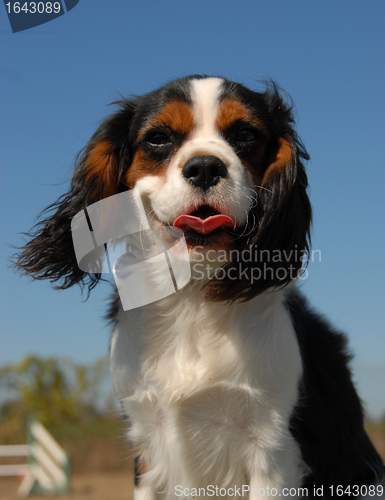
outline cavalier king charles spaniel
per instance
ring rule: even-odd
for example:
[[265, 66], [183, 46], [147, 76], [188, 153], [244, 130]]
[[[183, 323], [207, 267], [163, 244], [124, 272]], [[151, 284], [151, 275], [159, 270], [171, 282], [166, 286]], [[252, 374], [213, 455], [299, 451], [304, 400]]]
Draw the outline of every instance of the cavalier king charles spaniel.
[[[304, 162], [310, 158], [294, 129], [292, 108], [275, 82], [268, 82], [261, 93], [222, 78], [196, 75], [173, 81], [150, 93], [115, 103], [118, 109], [102, 123], [79, 156], [69, 191], [50, 207], [15, 262], [19, 269], [37, 279], [50, 279], [61, 289], [80, 284], [92, 289], [102, 277], [99, 272], [90, 273], [80, 268], [72, 237], [74, 218], [99, 202], [136, 192], [135, 202], [143, 208], [150, 232], [156, 230], [178, 237], [188, 255], [189, 279], [166, 296], [126, 311], [116, 294], [107, 317], [114, 323], [110, 347], [111, 369], [115, 389], [129, 422], [128, 437], [135, 451], [135, 500], [148, 500], [204, 496], [252, 498], [290, 496], [295, 498], [325, 496], [356, 496], [372, 492], [383, 479], [383, 465], [364, 430], [362, 405], [352, 384], [346, 338], [310, 308], [296, 286], [309, 252], [311, 213]], [[82, 217], [93, 235], [90, 212]], [[135, 285], [127, 293], [133, 297], [138, 293]], [[96, 241], [95, 249], [103, 250], [106, 246]], [[132, 253], [132, 245], [126, 245], [126, 254]], [[108, 215], [102, 223], [108, 228]]]

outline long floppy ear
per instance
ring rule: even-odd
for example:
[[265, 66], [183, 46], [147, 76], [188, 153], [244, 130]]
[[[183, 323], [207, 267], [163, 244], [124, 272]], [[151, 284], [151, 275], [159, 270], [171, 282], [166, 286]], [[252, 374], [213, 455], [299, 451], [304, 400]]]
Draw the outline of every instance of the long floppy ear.
[[[213, 279], [206, 287], [207, 297], [214, 301], [239, 299], [243, 301], [247, 301], [272, 287], [283, 287], [297, 277], [303, 265], [304, 258], [309, 250], [312, 213], [310, 202], [306, 191], [308, 186], [306, 173], [302, 161], [310, 158], [291, 125], [292, 120], [290, 108], [284, 106], [279, 98], [275, 115], [281, 124], [278, 128], [276, 138], [270, 148], [267, 167], [264, 172], [255, 207], [249, 217], [249, 226], [243, 232], [248, 236], [231, 262], [225, 266], [224, 279]], [[240, 234], [239, 241], [243, 240]]]
[[293, 133], [291, 137], [279, 138], [272, 160], [267, 169], [262, 180], [262, 188], [259, 194], [259, 200], [262, 211], [262, 216], [254, 244], [259, 249], [269, 250], [270, 256], [266, 251], [266, 256], [270, 258], [268, 264], [274, 271], [273, 285], [278, 286], [286, 285], [296, 276], [303, 264], [304, 253], [309, 251], [310, 241], [310, 228], [312, 217], [312, 211], [307, 192], [308, 185], [306, 172], [301, 160], [309, 158], [302, 145]]
[[124, 174], [131, 162], [131, 149], [129, 143], [130, 125], [134, 116], [135, 100], [123, 100], [116, 103], [120, 108], [117, 112], [110, 116], [102, 123], [89, 142], [79, 155], [71, 183], [70, 190], [42, 212], [41, 219], [27, 235], [30, 239], [23, 248], [17, 248], [22, 252], [15, 255], [13, 261], [13, 266], [24, 274], [29, 275], [34, 279], [48, 279], [55, 284], [55, 288], [64, 289], [77, 284], [88, 286], [90, 291], [100, 279], [100, 275], [94, 275], [86, 273], [80, 270], [77, 263], [73, 246], [71, 230], [71, 220], [80, 211], [89, 205], [127, 189], [122, 180]]

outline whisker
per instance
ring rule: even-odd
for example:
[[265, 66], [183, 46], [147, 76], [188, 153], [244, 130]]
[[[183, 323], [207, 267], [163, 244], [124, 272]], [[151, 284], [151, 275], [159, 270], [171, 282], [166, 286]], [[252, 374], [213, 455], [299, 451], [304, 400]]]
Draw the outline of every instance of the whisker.
[[269, 189], [263, 186], [261, 186], [257, 185], [256, 187], [260, 189], [261, 189], [265, 190], [271, 194], [272, 194], [272, 191]]

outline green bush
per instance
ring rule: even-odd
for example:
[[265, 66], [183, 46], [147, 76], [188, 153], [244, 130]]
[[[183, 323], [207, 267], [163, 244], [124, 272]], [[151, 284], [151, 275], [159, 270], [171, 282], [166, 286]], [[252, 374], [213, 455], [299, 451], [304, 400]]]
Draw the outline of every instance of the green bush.
[[101, 358], [89, 365], [81, 365], [68, 360], [55, 358], [40, 358], [36, 356], [28, 356], [19, 363], [0, 368], [0, 390], [7, 395], [0, 408], [0, 444], [13, 443], [25, 441], [25, 430], [27, 417], [32, 415], [48, 428], [60, 427], [87, 422], [97, 422], [104, 419], [106, 408], [105, 400], [108, 394], [103, 394], [103, 386], [109, 378], [108, 361], [107, 357]]

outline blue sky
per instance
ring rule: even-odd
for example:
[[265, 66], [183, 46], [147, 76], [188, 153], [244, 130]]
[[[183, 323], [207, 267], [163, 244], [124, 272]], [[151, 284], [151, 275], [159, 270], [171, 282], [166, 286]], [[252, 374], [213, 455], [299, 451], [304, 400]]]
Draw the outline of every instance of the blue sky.
[[296, 105], [297, 129], [311, 156], [308, 166], [311, 198], [314, 210], [313, 249], [322, 252], [309, 267], [309, 275], [301, 287], [316, 308], [349, 334], [351, 349], [357, 355], [353, 364], [356, 381], [369, 412], [376, 418], [385, 413], [385, 266], [384, 259], [385, 231], [384, 98], [385, 5], [383, 0], [359, 1], [252, 0], [226, 1], [211, 0], [147, 2], [115, 0], [80, 0], [79, 4], [67, 14], [51, 22], [13, 35], [4, 9], [0, 7], [0, 67], [1, 215], [0, 277], [1, 289], [0, 364], [17, 361], [29, 353], [70, 357], [81, 362], [88, 362], [107, 352], [110, 330], [101, 320], [109, 291], [105, 285], [94, 291], [89, 301], [84, 304], [79, 289], [55, 292], [47, 282], [30, 282], [7, 268], [7, 260], [12, 253], [9, 245], [22, 244], [21, 232], [29, 230], [39, 212], [67, 189], [74, 158], [109, 111], [108, 104], [120, 96], [145, 93], [174, 78], [196, 73], [222, 75], [258, 89], [257, 80], [271, 76], [290, 93]]

